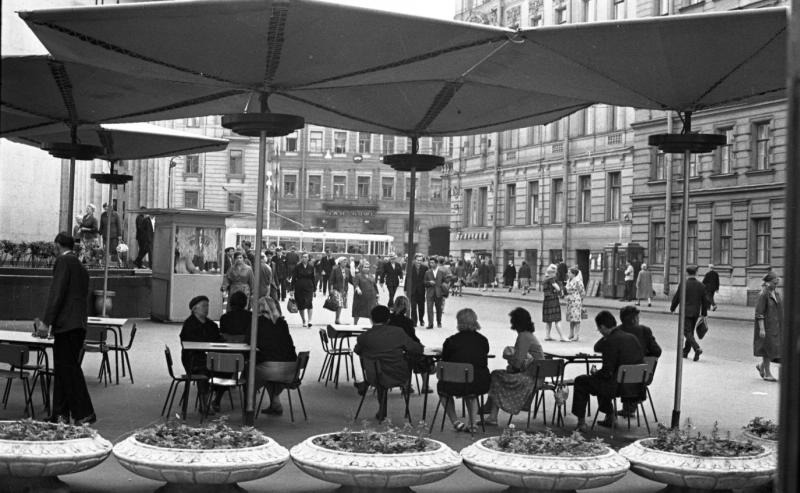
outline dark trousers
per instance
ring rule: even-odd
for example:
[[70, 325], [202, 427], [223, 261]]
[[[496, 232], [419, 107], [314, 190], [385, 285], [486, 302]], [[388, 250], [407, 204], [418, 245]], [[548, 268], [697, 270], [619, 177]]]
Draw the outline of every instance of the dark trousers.
[[137, 267], [141, 267], [142, 261], [147, 254], [148, 258], [148, 262], [152, 265], [152, 261], [151, 246], [148, 242], [139, 243], [139, 250], [136, 258], [134, 263]]
[[63, 417], [65, 421], [82, 419], [94, 413], [92, 402], [86, 384], [80, 363], [80, 357], [86, 333], [85, 329], [80, 328], [54, 334], [53, 357], [54, 365], [53, 405], [52, 410], [53, 417]]
[[582, 375], [575, 378], [574, 385], [574, 393], [572, 407], [572, 413], [579, 418], [583, 418], [586, 416], [588, 403], [591, 395], [597, 396], [598, 406], [599, 411], [608, 415], [613, 412], [612, 397], [615, 384], [606, 379], [602, 379], [594, 375]]
[[429, 326], [433, 326], [434, 312], [435, 307], [435, 312], [437, 325], [441, 325], [442, 314], [443, 304], [443, 298], [439, 296], [429, 296], [426, 301], [427, 306], [428, 322]]
[[389, 299], [388, 304], [389, 306], [393, 306], [393, 304], [396, 292], [398, 287], [397, 285], [393, 286], [387, 284], [387, 287], [389, 295]]
[[418, 320], [421, 325], [424, 325], [425, 311], [425, 298], [423, 294], [412, 294], [410, 298], [411, 306], [411, 317], [413, 322], [416, 326]]
[[706, 291], [706, 297], [708, 301], [711, 306], [715, 306], [715, 291], [707, 288]]
[[684, 354], [688, 354], [691, 349], [694, 349], [696, 353], [700, 348], [700, 346], [696, 339], [695, 334], [695, 326], [699, 317], [695, 316], [693, 317], [685, 317], [684, 335], [685, 341], [683, 350]]
[[634, 301], [635, 299], [635, 295], [634, 282], [633, 280], [627, 281], [626, 279], [625, 284], [625, 288], [624, 299], [627, 301]]
[[280, 279], [278, 282], [280, 290], [280, 298], [283, 302], [286, 298], [287, 293], [288, 289], [288, 283], [287, 279]]
[[325, 294], [327, 294], [329, 280], [330, 274], [326, 274], [328, 275], [323, 275], [320, 281], [322, 292]]

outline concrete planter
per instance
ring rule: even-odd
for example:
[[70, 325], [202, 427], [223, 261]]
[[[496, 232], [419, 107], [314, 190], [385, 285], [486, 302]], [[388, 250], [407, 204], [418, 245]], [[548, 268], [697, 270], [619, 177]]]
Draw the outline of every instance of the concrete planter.
[[494, 450], [484, 445], [488, 438], [470, 445], [460, 452], [466, 466], [476, 474], [491, 481], [510, 486], [510, 491], [525, 492], [573, 492], [579, 489], [595, 488], [613, 483], [623, 478], [629, 469], [629, 462], [609, 447], [604, 454], [591, 457], [563, 457], [516, 454]]
[[289, 454], [287, 450], [269, 438], [267, 443], [259, 446], [239, 449], [222, 449], [200, 450], [165, 448], [148, 445], [140, 442], [132, 436], [114, 446], [113, 451], [116, 458], [123, 467], [140, 476], [168, 483], [158, 491], [183, 491], [186, 485], [197, 485], [191, 491], [203, 491], [202, 485], [206, 485], [208, 491], [241, 491], [235, 483], [254, 480], [270, 475], [285, 465], [289, 458]]
[[743, 436], [745, 440], [749, 440], [756, 444], [761, 446], [767, 449], [773, 450], [777, 450], [778, 444], [777, 440], [766, 439], [759, 436], [748, 431], [743, 431]]
[[376, 454], [352, 453], [328, 449], [313, 443], [314, 439], [330, 435], [324, 434], [308, 438], [291, 449], [292, 460], [304, 472], [316, 478], [344, 486], [340, 491], [359, 492], [393, 492], [410, 491], [408, 487], [436, 482], [454, 473], [461, 466], [461, 457], [444, 443], [434, 440], [428, 440], [439, 445], [437, 450], [400, 454]]
[[58, 479], [59, 475], [71, 474], [87, 470], [103, 462], [113, 449], [111, 443], [97, 434], [95, 437], [57, 441], [34, 441], [0, 440], [0, 489], [11, 492], [36, 491], [69, 492], [69, 487]]
[[672, 491], [714, 491], [751, 488], [762, 486], [772, 481], [776, 473], [776, 455], [774, 451], [767, 448], [757, 455], [740, 457], [702, 457], [666, 452], [647, 447], [654, 439], [642, 439], [620, 450], [620, 454], [631, 462], [631, 470], [637, 474], [651, 480], [669, 485]]

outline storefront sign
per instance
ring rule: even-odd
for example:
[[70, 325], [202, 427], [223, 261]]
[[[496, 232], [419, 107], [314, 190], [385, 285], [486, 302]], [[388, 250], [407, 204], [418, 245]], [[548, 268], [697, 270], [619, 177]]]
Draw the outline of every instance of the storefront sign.
[[377, 215], [378, 210], [377, 206], [359, 206], [355, 205], [351, 206], [338, 204], [334, 205], [333, 204], [329, 205], [325, 204], [324, 207], [326, 215], [336, 217], [373, 217]]

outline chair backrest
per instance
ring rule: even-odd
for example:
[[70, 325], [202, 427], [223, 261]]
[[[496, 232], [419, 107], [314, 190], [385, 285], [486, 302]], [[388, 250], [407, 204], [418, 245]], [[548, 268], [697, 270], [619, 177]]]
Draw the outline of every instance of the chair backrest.
[[84, 344], [87, 345], [103, 346], [107, 344], [108, 338], [108, 333], [111, 332], [114, 334], [114, 338], [116, 338], [116, 333], [113, 328], [106, 326], [88, 324], [86, 331], [86, 335], [84, 340]]
[[137, 331], [137, 327], [135, 323], [131, 326], [130, 335], [128, 343], [125, 348], [126, 350], [130, 350], [131, 347], [135, 337]]
[[628, 397], [632, 398], [640, 396], [645, 389], [649, 371], [649, 367], [646, 363], [633, 365], [621, 365], [618, 369], [617, 374], [618, 392], [618, 396], [623, 398]]
[[326, 333], [329, 340], [330, 340], [334, 339], [338, 337], [338, 332], [335, 328], [330, 325], [327, 325], [326, 329]]
[[329, 353], [329, 344], [328, 346], [329, 341], [326, 329], [319, 329], [319, 334], [323, 350], [327, 353]]
[[530, 375], [534, 378], [536, 382], [541, 382], [545, 378], [550, 378], [554, 379], [555, 383], [560, 383], [563, 379], [563, 373], [565, 364], [565, 360], [561, 359], [537, 359], [532, 361], [526, 371]]
[[244, 357], [242, 354], [238, 354], [215, 352], [208, 352], [206, 362], [207, 368], [213, 372], [230, 373], [236, 373], [236, 374], [244, 368]]
[[18, 368], [22, 371], [22, 366], [27, 364], [29, 360], [29, 349], [26, 345], [12, 344], [4, 344], [0, 344], [0, 363], [5, 363]]
[[657, 365], [658, 361], [658, 357], [654, 356], [649, 356], [644, 358], [644, 362], [648, 365], [648, 377], [646, 383], [648, 386], [652, 383]]
[[436, 363], [436, 370], [437, 380], [443, 382], [467, 384], [474, 382], [474, 368], [472, 364], [466, 363], [446, 362], [440, 361]]
[[169, 347], [165, 344], [164, 352], [167, 365], [169, 374], [174, 380], [173, 365], [173, 361]]
[[298, 353], [296, 370], [295, 371], [295, 375], [291, 386], [295, 387], [299, 386], [302, 382], [306, 369], [308, 363], [310, 358], [310, 351], [303, 351]]

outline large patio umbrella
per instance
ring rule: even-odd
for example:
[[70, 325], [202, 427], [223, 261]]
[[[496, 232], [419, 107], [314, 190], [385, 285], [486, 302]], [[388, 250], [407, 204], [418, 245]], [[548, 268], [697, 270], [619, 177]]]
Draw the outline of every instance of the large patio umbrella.
[[[83, 125], [77, 131], [77, 138], [85, 145], [95, 147], [97, 151], [94, 158], [110, 161], [110, 173], [92, 174], [92, 178], [109, 186], [108, 211], [110, 223], [114, 186], [126, 183], [133, 178], [129, 175], [122, 175], [114, 172], [114, 166], [118, 161], [210, 152], [224, 150], [228, 144], [227, 140], [183, 132], [147, 123], [123, 123], [117, 124]], [[9, 140], [45, 149], [57, 147], [71, 142], [73, 132], [66, 129], [60, 132], [51, 132], [43, 134], [9, 137]], [[104, 264], [103, 297], [107, 298], [108, 284], [108, 273], [110, 261], [110, 238], [111, 228], [109, 222], [104, 240], [105, 260]], [[102, 303], [102, 316], [106, 316], [106, 304]]]

